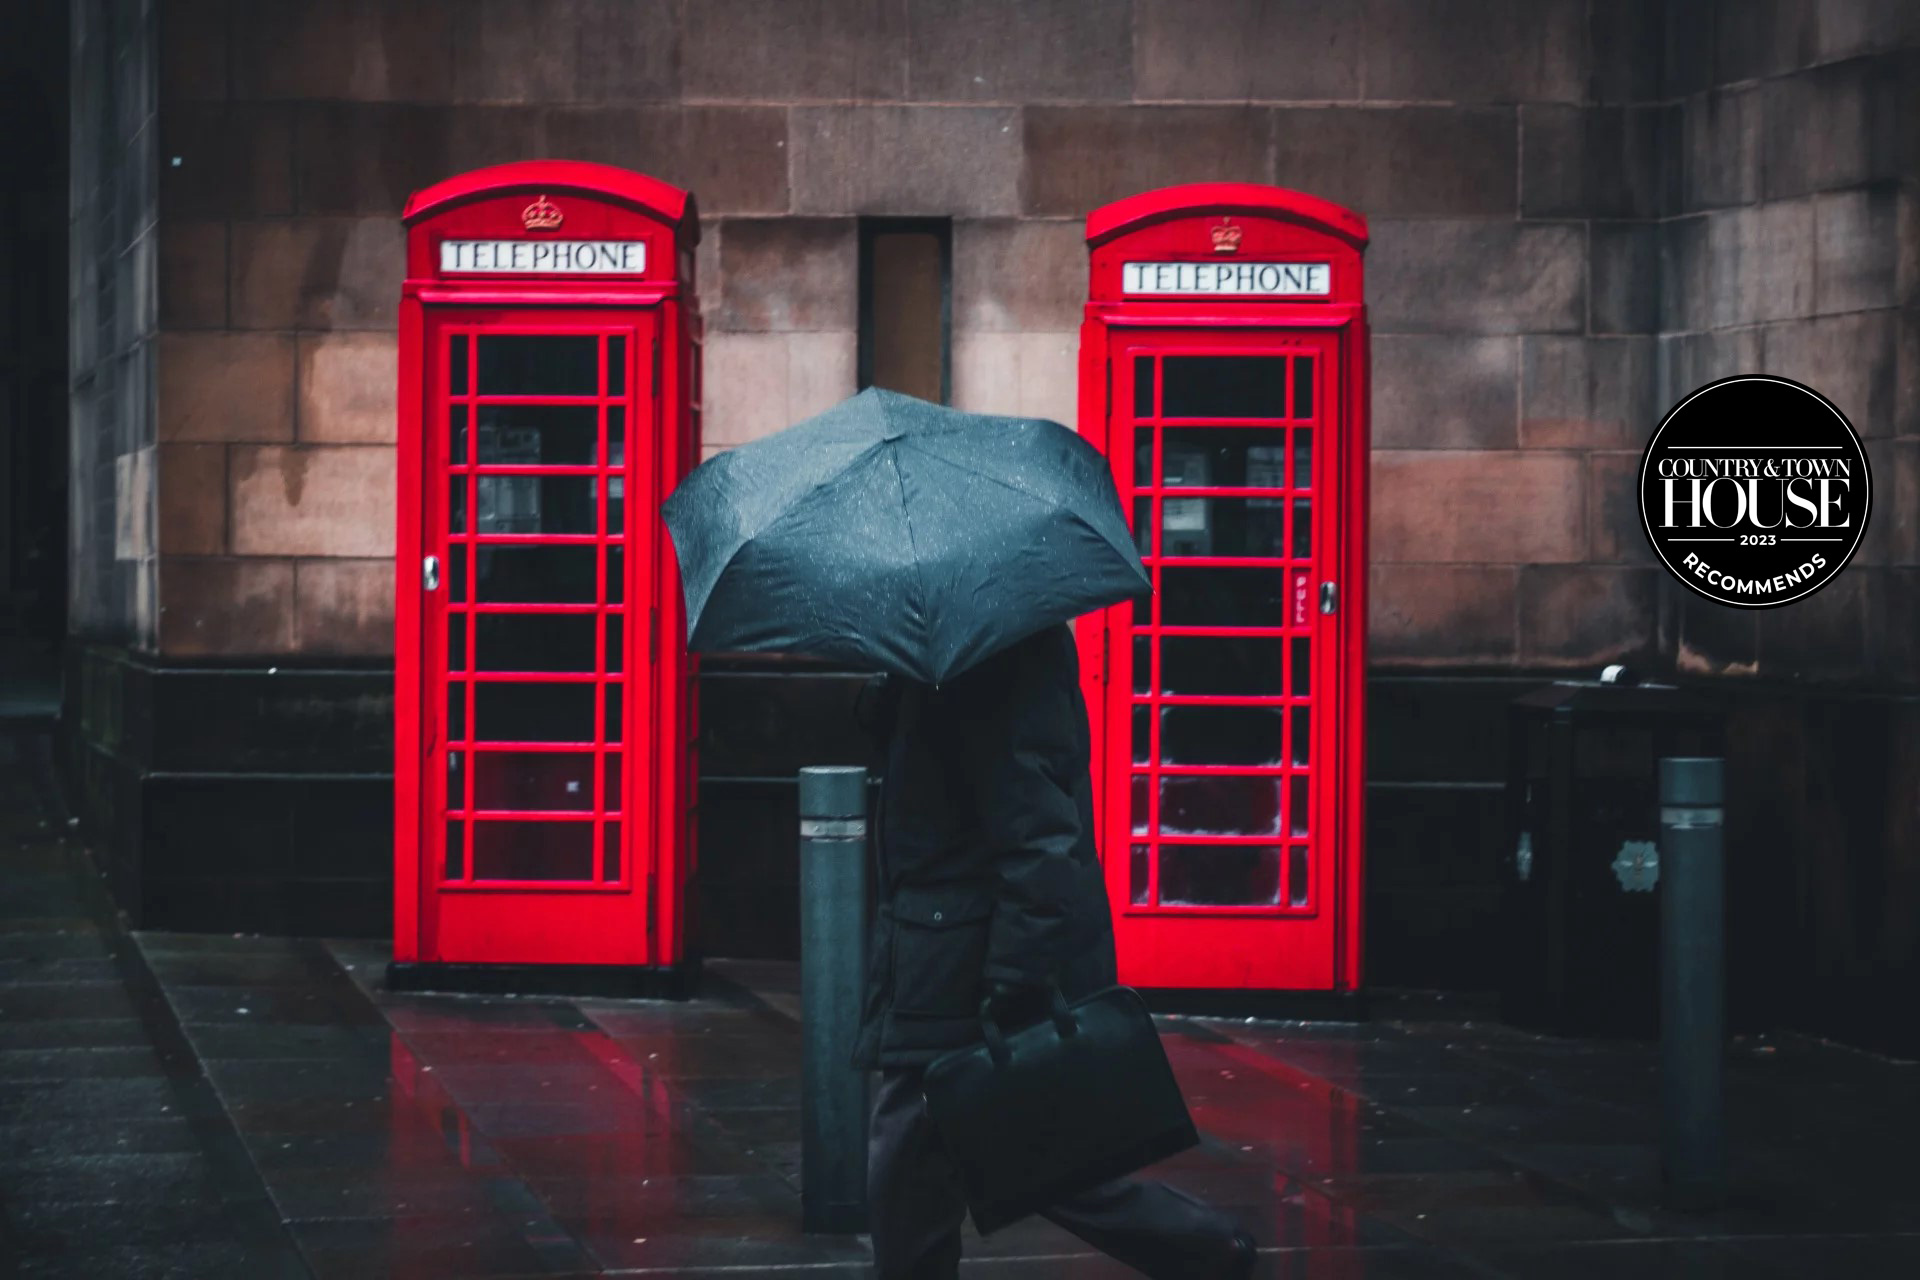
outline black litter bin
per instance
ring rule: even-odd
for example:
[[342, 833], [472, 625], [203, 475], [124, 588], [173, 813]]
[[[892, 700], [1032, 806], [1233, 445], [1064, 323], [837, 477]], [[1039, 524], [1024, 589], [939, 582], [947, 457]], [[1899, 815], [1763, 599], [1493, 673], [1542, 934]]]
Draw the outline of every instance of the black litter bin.
[[1512, 1025], [1551, 1033], [1652, 1039], [1659, 1035], [1659, 967], [1658, 758], [1725, 754], [1723, 719], [1713, 702], [1671, 685], [1562, 681], [1528, 694], [1511, 703], [1506, 808], [1506, 840], [1502, 861], [1506, 954], [1501, 1004], [1503, 1019]]

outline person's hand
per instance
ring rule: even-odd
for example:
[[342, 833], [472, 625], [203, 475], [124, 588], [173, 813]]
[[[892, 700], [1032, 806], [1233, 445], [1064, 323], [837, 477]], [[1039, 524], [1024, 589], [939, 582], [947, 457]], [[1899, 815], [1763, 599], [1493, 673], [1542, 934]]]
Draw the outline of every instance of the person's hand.
[[995, 981], [989, 983], [982, 1010], [983, 1014], [1004, 1030], [1010, 1030], [1040, 1021], [1048, 1015], [1051, 1007], [1050, 990], [1044, 985]]

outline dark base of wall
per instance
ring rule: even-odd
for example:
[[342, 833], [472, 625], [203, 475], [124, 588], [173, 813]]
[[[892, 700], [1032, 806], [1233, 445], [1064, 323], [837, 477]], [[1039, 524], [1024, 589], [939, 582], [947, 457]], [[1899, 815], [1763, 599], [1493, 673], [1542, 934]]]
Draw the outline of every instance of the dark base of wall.
[[[1727, 1017], [1736, 1032], [1790, 1027], [1903, 1057], [1920, 1057], [1920, 933], [1911, 924], [1920, 917], [1920, 695], [1815, 685], [1724, 681], [1693, 685], [1723, 711], [1728, 805], [1725, 834]], [[1366, 982], [1372, 986], [1508, 991], [1501, 1017], [1539, 1030], [1574, 1035], [1652, 1037], [1658, 1029], [1657, 897], [1645, 894], [1639, 930], [1618, 928], [1596, 941], [1592, 927], [1563, 933], [1582, 951], [1568, 980], [1598, 994], [1574, 1007], [1541, 1005], [1505, 979], [1518, 968], [1538, 965], [1538, 921], [1520, 918], [1530, 899], [1513, 891], [1504, 777], [1511, 700], [1553, 678], [1382, 675], [1369, 680], [1366, 945]], [[1583, 923], [1624, 918], [1617, 902], [1575, 902]]]
[[[115, 898], [137, 928], [379, 937], [391, 929], [391, 672], [173, 666], [111, 648], [70, 648], [62, 723], [67, 790], [109, 872]], [[1737, 1028], [1792, 1027], [1901, 1056], [1920, 1057], [1920, 1020], [1911, 1013], [1920, 983], [1920, 874], [1920, 696], [1724, 682], [1707, 686], [1726, 708], [1729, 1021]], [[1493, 992], [1527, 959], [1514, 924], [1504, 790], [1510, 701], [1551, 677], [1376, 674], [1369, 683], [1365, 933], [1367, 986]], [[703, 674], [698, 870], [690, 886], [695, 954], [794, 959], [799, 954], [795, 774], [803, 764], [867, 762], [869, 747], [852, 714], [864, 676], [798, 664], [714, 666]], [[1607, 970], [1642, 989], [1622, 998], [1657, 1008], [1650, 963]]]
[[704, 663], [700, 679], [700, 772], [698, 796], [699, 859], [695, 887], [701, 954], [742, 959], [798, 959], [799, 948], [798, 769], [815, 765], [869, 765], [872, 746], [856, 719], [856, 702], [871, 676], [788, 659], [737, 659]]
[[686, 1000], [696, 994], [700, 984], [699, 962], [663, 967], [596, 965], [496, 965], [393, 962], [386, 967], [386, 988], [396, 992], [545, 995], [590, 998]]
[[380, 670], [172, 666], [123, 650], [75, 645], [68, 653], [62, 728], [63, 761], [73, 802], [105, 865], [116, 901], [134, 928], [373, 938], [390, 933], [392, 884], [391, 672]]

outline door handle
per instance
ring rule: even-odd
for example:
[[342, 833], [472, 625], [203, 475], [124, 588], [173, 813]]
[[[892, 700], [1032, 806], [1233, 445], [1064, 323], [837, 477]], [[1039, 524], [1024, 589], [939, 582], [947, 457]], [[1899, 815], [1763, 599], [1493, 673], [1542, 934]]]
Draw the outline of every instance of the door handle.
[[429, 592], [437, 590], [440, 584], [440, 561], [438, 557], [433, 555], [426, 555], [423, 560], [422, 573], [423, 589]]
[[1337, 585], [1331, 581], [1323, 581], [1320, 586], [1320, 613], [1328, 615], [1335, 614], [1337, 607]]

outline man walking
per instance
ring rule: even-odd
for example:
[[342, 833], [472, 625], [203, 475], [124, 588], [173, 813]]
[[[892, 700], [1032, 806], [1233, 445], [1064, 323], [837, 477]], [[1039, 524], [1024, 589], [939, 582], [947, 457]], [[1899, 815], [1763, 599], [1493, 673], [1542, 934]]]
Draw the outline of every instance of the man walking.
[[[1093, 836], [1088, 723], [1071, 629], [1054, 625], [1014, 645], [940, 687], [894, 679], [886, 696], [886, 766], [879, 815], [880, 902], [856, 1064], [882, 1071], [869, 1138], [869, 1214], [878, 1274], [885, 1280], [957, 1275], [966, 1202], [959, 1176], [940, 1144], [921, 1095], [921, 1072], [936, 1056], [979, 1039], [982, 1004], [1001, 1025], [1019, 1025], [1042, 1017], [1054, 982], [1070, 1001], [1116, 982], [1111, 918]], [[1226, 1214], [1159, 1182], [1122, 1180], [1101, 1185], [1044, 1211], [1047, 1218], [1153, 1278], [1246, 1277], [1256, 1262], [1255, 1244]]]

